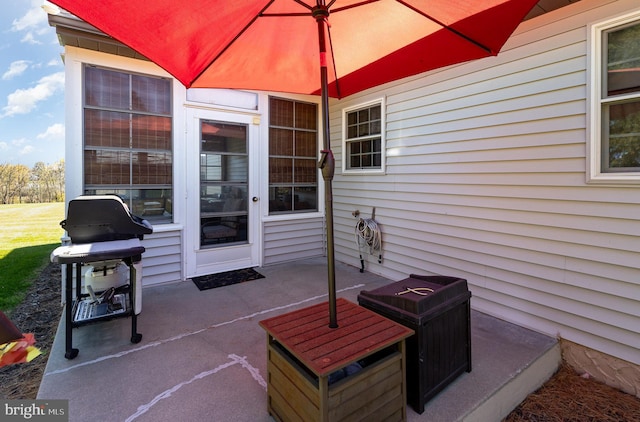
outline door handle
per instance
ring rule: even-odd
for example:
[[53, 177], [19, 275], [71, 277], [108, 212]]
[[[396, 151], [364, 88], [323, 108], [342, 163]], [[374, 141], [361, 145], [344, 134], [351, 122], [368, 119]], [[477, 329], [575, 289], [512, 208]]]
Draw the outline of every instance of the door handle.
[[258, 202], [259, 200], [259, 198], [255, 196], [252, 198], [253, 203], [254, 202]]

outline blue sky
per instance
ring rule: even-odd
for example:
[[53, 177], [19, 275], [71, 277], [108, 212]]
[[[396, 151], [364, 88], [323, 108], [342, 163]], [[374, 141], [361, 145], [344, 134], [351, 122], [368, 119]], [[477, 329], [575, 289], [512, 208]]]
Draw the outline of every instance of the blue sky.
[[0, 18], [0, 163], [23, 164], [31, 168], [37, 161], [52, 164], [64, 158], [64, 69], [61, 57], [63, 49], [57, 41], [55, 29], [48, 24], [47, 15], [42, 8], [43, 0], [12, 0], [3, 2]]

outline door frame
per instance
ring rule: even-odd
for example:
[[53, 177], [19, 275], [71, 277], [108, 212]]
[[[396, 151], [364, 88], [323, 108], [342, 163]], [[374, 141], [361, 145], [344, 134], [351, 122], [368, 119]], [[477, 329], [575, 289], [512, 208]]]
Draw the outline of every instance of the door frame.
[[[261, 208], [259, 199], [262, 188], [260, 184], [261, 149], [260, 134], [260, 116], [255, 113], [232, 112], [200, 107], [185, 107], [186, 126], [185, 131], [185, 178], [186, 182], [185, 203], [186, 207], [183, 248], [185, 279], [204, 275], [245, 268], [260, 266], [262, 262], [262, 229]], [[246, 244], [234, 244], [210, 248], [200, 248], [200, 123], [201, 119], [227, 123], [246, 125], [248, 142], [248, 183], [247, 200], [248, 222], [248, 239]]]

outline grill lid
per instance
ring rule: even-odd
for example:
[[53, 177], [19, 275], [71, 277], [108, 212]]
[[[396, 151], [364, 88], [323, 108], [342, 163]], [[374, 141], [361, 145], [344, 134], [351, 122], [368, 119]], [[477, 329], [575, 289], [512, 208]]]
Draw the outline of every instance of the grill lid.
[[89, 243], [131, 239], [136, 237], [142, 240], [145, 234], [150, 234], [154, 231], [151, 224], [130, 212], [128, 206], [116, 195], [87, 195], [78, 197], [70, 201], [67, 212], [67, 218], [59, 224], [66, 230], [73, 243]]

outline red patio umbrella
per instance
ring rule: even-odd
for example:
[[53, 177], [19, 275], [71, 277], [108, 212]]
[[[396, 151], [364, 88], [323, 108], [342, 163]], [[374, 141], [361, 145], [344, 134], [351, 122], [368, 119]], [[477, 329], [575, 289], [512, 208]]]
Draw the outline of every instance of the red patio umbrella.
[[58, 5], [150, 59], [175, 77], [187, 87], [233, 88], [322, 95], [323, 133], [324, 146], [319, 164], [325, 181], [329, 291], [330, 326], [337, 326], [335, 311], [335, 281], [331, 182], [333, 178], [334, 162], [330, 147], [328, 115], [328, 97], [344, 97], [375, 86], [440, 67], [497, 54], [510, 35], [538, 0], [213, 0], [193, 0], [186, 2], [171, 0], [50, 0]]

